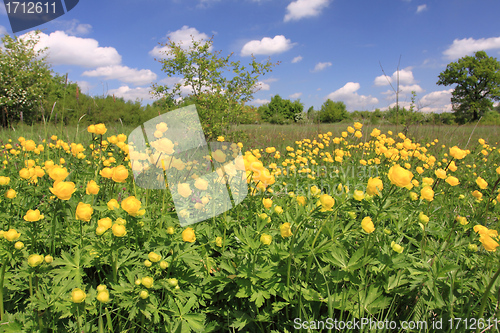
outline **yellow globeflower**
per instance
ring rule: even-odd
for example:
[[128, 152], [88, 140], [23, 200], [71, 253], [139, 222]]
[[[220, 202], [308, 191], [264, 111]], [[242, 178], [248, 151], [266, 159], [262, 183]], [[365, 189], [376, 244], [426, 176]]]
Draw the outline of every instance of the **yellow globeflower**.
[[296, 196], [296, 199], [299, 204], [300, 205], [305, 206], [306, 204], [306, 197], [304, 196]]
[[482, 193], [476, 190], [472, 192], [472, 194], [477, 200], [481, 200], [483, 195], [482, 194]]
[[5, 195], [6, 198], [10, 199], [14, 199], [17, 195], [16, 191], [12, 189], [10, 189], [6, 191], [4, 195]]
[[76, 190], [75, 188], [75, 184], [72, 182], [65, 182], [62, 181], [54, 183], [54, 187], [49, 189], [50, 191], [60, 199], [65, 201], [70, 199], [72, 195]]
[[149, 277], [145, 277], [141, 279], [141, 283], [147, 288], [149, 289], [150, 288], [153, 286], [154, 282], [153, 278]]
[[188, 183], [180, 183], [178, 184], [178, 188], [177, 190], [180, 195], [185, 198], [189, 197], [192, 193], [192, 191]]
[[360, 130], [361, 129], [363, 125], [361, 123], [357, 122], [354, 123], [354, 127], [356, 130]]
[[432, 201], [434, 198], [434, 192], [430, 186], [424, 186], [421, 190], [421, 198], [426, 200], [428, 201]]
[[216, 237], [215, 243], [218, 247], [222, 247], [223, 243], [223, 241], [222, 237], [218, 236], [220, 237]]
[[0, 177], [0, 185], [8, 185], [10, 183], [10, 179], [9, 177], [1, 176]]
[[413, 174], [409, 171], [401, 167], [401, 166], [397, 164], [393, 166], [392, 166], [389, 171], [388, 173], [388, 177], [392, 184], [393, 184], [399, 187], [406, 187], [410, 185], [411, 185], [411, 181], [413, 177]]
[[187, 227], [182, 233], [182, 237], [183, 241], [192, 243], [196, 241], [196, 238], [194, 230], [190, 227]]
[[261, 235], [260, 240], [262, 244], [266, 245], [270, 245], [272, 241], [272, 236], [268, 234], [265, 234], [265, 233]]
[[451, 148], [450, 149], [449, 151], [451, 156], [457, 159], [462, 159], [466, 157], [467, 153], [467, 151], [466, 150], [462, 150], [456, 146], [455, 146]]
[[110, 167], [106, 167], [101, 170], [100, 171], [99, 173], [102, 177], [110, 179], [113, 177], [113, 169], [109, 168]]
[[282, 224], [280, 227], [280, 232], [282, 237], [284, 238], [292, 236], [291, 227], [289, 222]]
[[132, 216], [143, 215], [145, 214], [145, 210], [140, 210], [142, 204], [139, 200], [134, 197], [136, 196], [130, 196], [122, 201], [121, 205], [122, 209], [126, 211], [128, 214]]
[[467, 225], [469, 223], [466, 218], [466, 217], [461, 216], [457, 216], [456, 218], [456, 222], [457, 221], [462, 225]]
[[113, 234], [117, 237], [123, 237], [127, 234], [126, 227], [123, 225], [115, 223], [114, 225], [113, 223], [112, 230]]
[[154, 252], [150, 252], [148, 255], [149, 260], [152, 262], [159, 262], [161, 259], [162, 258], [161, 255], [157, 254]]
[[429, 221], [429, 217], [422, 212], [420, 212], [419, 215], [419, 221], [424, 224], [427, 224]]
[[436, 178], [445, 179], [446, 177], [446, 171], [440, 168], [436, 170], [435, 171], [435, 175], [438, 177]]
[[113, 171], [112, 177], [113, 181], [120, 183], [126, 182], [125, 181], [129, 175], [129, 173], [127, 169], [124, 165], [120, 165], [115, 167], [111, 170]]
[[58, 166], [53, 166], [49, 171], [49, 177], [55, 181], [57, 182], [59, 181], [63, 181], [69, 174], [66, 168], [65, 168]]
[[366, 216], [368, 217], [363, 218], [361, 225], [364, 231], [368, 233], [372, 233], [375, 229], [373, 222], [371, 218], [371, 217]]
[[28, 258], [28, 265], [34, 268], [35, 267], [39, 265], [44, 262], [44, 257], [40, 255], [36, 254], [31, 254]]
[[112, 199], [108, 201], [107, 206], [109, 210], [113, 210], [119, 208], [120, 206], [117, 200], [116, 199]]
[[16, 241], [19, 239], [21, 234], [14, 229], [9, 229], [9, 230], [3, 233], [3, 237], [8, 241], [12, 241], [10, 242]]
[[368, 195], [372, 195], [372, 196], [380, 193], [380, 192], [383, 188], [383, 184], [381, 179], [378, 177], [374, 178], [369, 178], [366, 191]]
[[87, 184], [86, 189], [86, 194], [89, 195], [95, 195], [99, 193], [100, 188], [94, 180], [90, 180]]
[[71, 298], [72, 302], [77, 303], [81, 303], [85, 300], [86, 296], [86, 293], [82, 290], [80, 288], [76, 288], [74, 289], [73, 289]]
[[220, 150], [216, 150], [212, 155], [212, 156], [217, 162], [221, 163], [225, 162], [226, 159], [226, 155]]
[[481, 189], [486, 189], [488, 186], [488, 184], [483, 178], [479, 177], [476, 179], [476, 183], [480, 188]]
[[95, 125], [95, 134], [99, 134], [102, 135], [106, 133], [107, 131], [107, 130], [104, 124], [102, 123]]
[[106, 230], [112, 227], [112, 222], [111, 218], [107, 217], [103, 218], [98, 220], [98, 226], [101, 227], [105, 228], [105, 230]]
[[31, 222], [35, 222], [40, 220], [44, 218], [44, 214], [40, 214], [40, 212], [38, 209], [34, 210], [29, 209], [28, 211], [23, 218], [24, 218], [25, 221]]
[[460, 184], [459, 179], [453, 176], [448, 176], [446, 179], [446, 181], [449, 185], [454, 186], [456, 186]]
[[109, 295], [109, 291], [107, 290], [101, 290], [103, 291], [99, 291], [96, 297], [97, 300], [102, 303], [106, 303], [108, 302], [110, 298]]
[[364, 191], [356, 190], [355, 189], [353, 196], [354, 199], [358, 201], [362, 201], [363, 200], [365, 196], [363, 192]]
[[93, 125], [89, 125], [87, 130], [88, 130], [89, 133], [91, 133], [95, 134], [96, 132], [96, 130], [95, 125], [91, 124]]
[[404, 249], [401, 245], [398, 244], [393, 241], [391, 243], [391, 247], [394, 251], [398, 253], [402, 253]]
[[494, 240], [490, 235], [486, 234], [482, 234], [479, 239], [485, 249], [486, 250], [490, 252], [494, 252], [499, 245], [499, 243]]
[[334, 206], [335, 202], [334, 198], [327, 194], [322, 194], [320, 197], [320, 198], [319, 202], [322, 207], [321, 212], [330, 211], [334, 210], [331, 208]]
[[263, 204], [266, 209], [270, 209], [272, 207], [272, 203], [273, 203], [272, 199], [266, 198], [263, 199]]
[[93, 213], [93, 209], [91, 205], [90, 204], [86, 204], [80, 201], [76, 209], [76, 219], [79, 220], [89, 222]]
[[276, 206], [274, 209], [274, 211], [278, 214], [282, 214], [283, 212], [283, 208], [280, 206]]

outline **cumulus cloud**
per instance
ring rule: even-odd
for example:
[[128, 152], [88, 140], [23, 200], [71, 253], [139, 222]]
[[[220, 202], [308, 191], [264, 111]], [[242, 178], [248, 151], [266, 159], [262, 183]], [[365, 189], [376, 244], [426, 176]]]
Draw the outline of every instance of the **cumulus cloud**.
[[265, 37], [261, 40], [253, 40], [246, 43], [243, 47], [240, 54], [241, 56], [260, 55], [269, 55], [281, 53], [287, 51], [293, 47], [296, 43], [292, 43], [290, 39], [286, 39], [284, 35], [278, 35], [273, 38]]
[[264, 82], [260, 81], [255, 84], [256, 89], [261, 90], [270, 90], [270, 85]]
[[[410, 66], [409, 68], [403, 69], [399, 71], [399, 84], [402, 85], [410, 85], [415, 83], [415, 80]], [[379, 76], [375, 78], [374, 83], [375, 86], [384, 86], [388, 85], [393, 82], [396, 83], [397, 81], [398, 72], [396, 70], [392, 75], [391, 77], [387, 77], [384, 75]]]
[[296, 93], [295, 93], [288, 96], [290, 99], [296, 99], [302, 96], [302, 93], [300, 92]]
[[420, 4], [417, 8], [417, 9], [416, 13], [420, 13], [427, 10], [427, 5], [425, 4], [421, 5]]
[[464, 56], [468, 55], [472, 55], [474, 52], [482, 50], [500, 49], [500, 37], [493, 37], [489, 38], [482, 38], [477, 40], [473, 38], [455, 39], [452, 45], [447, 48], [443, 53], [446, 58], [450, 60], [455, 60]]
[[83, 72], [81, 76], [98, 77], [102, 77], [106, 80], [116, 79], [122, 82], [131, 83], [135, 85], [141, 85], [148, 84], [155, 80], [156, 80], [157, 75], [150, 70], [146, 69], [139, 70], [130, 68], [126, 66], [115, 65], [113, 66], [98, 67], [97, 69]]
[[[419, 85], [415, 84], [411, 85], [400, 85], [399, 88], [399, 100], [402, 100], [411, 98], [411, 92], [413, 91], [418, 94], [423, 92], [424, 91]], [[385, 100], [391, 100], [396, 98], [396, 93], [392, 90], [386, 90], [388, 91], [381, 93], [387, 96]]]
[[313, 72], [318, 72], [323, 70], [327, 68], [328, 67], [332, 66], [332, 63], [330, 62], [320, 62], [316, 64], [313, 70]]
[[264, 99], [255, 99], [247, 103], [248, 104], [258, 106], [268, 103], [270, 103], [270, 100]]
[[351, 110], [364, 109], [367, 107], [373, 106], [379, 102], [377, 98], [370, 96], [359, 95], [356, 91], [360, 89], [360, 83], [348, 82], [341, 88], [327, 95], [325, 99], [329, 99], [333, 101], [343, 101], [346, 105], [347, 109]]
[[115, 95], [115, 97], [120, 97], [126, 100], [136, 101], [137, 100], [147, 101], [154, 100], [150, 92], [150, 87], [143, 87], [131, 88], [127, 86], [122, 86], [117, 89], [111, 89], [108, 91], [108, 95]]
[[60, 30], [64, 30], [65, 33], [69, 35], [77, 36], [81, 36], [89, 34], [92, 30], [92, 26], [89, 24], [85, 24], [79, 23], [79, 20], [75, 19], [72, 20], [57, 20], [51, 21], [52, 24], [57, 26], [59, 31]]
[[77, 80], [76, 82], [80, 89], [82, 93], [89, 95], [90, 95], [90, 90], [95, 87], [93, 86], [95, 85], [91, 85], [89, 82], [81, 80]]
[[[97, 40], [89, 38], [82, 38], [68, 35], [62, 31], [56, 31], [48, 35], [44, 33], [40, 33], [40, 39], [38, 43], [35, 47], [35, 50], [39, 50], [48, 46], [47, 55], [47, 60], [53, 65], [75, 65], [85, 67], [95, 67], [117, 65], [121, 63], [121, 57], [115, 48], [111, 47], [100, 47]], [[22, 39], [30, 33], [21, 36]]]
[[[204, 33], [200, 32], [195, 28], [190, 27], [186, 25], [181, 28], [181, 29], [168, 33], [167, 36], [172, 41], [177, 44], [181, 44], [181, 49], [188, 50], [192, 45], [192, 40], [199, 41], [206, 41], [210, 39], [208, 35]], [[168, 52], [169, 47], [165, 46], [156, 46], [148, 53], [152, 56], [161, 58], [165, 58], [165, 52]], [[214, 47], [210, 46], [209, 51], [211, 51]]]
[[287, 6], [286, 13], [284, 18], [284, 22], [295, 20], [299, 20], [303, 18], [310, 17], [318, 16], [324, 8], [328, 7], [329, 0], [297, 0], [292, 2]]
[[452, 112], [452, 106], [450, 101], [451, 99], [452, 93], [455, 89], [448, 89], [446, 90], [432, 92], [423, 96], [419, 101], [419, 105], [421, 105], [420, 111], [425, 112], [433, 112], [437, 113], [444, 112]]
[[296, 63], [301, 61], [303, 58], [302, 56], [297, 56], [296, 58], [295, 56], [292, 60], [292, 63]]

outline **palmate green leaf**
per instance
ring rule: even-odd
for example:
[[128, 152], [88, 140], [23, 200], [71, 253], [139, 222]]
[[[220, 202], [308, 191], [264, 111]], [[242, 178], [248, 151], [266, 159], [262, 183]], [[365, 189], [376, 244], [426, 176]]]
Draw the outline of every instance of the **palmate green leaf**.
[[333, 251], [325, 254], [326, 255], [321, 256], [321, 259], [327, 262], [339, 267], [343, 269], [346, 269], [348, 264], [348, 255], [347, 251], [343, 248], [339, 247], [336, 247]]
[[237, 281], [236, 281], [239, 287], [239, 289], [237, 293], [236, 292], [236, 297], [240, 298], [244, 298], [248, 297], [253, 294], [252, 293], [253, 291], [252, 284], [249, 280], [243, 279], [237, 279]]
[[256, 306], [259, 308], [262, 306], [265, 300], [270, 298], [270, 293], [265, 290], [262, 289], [258, 290], [254, 290], [250, 298], [250, 301], [255, 302]]
[[55, 258], [53, 262], [53, 266], [61, 266], [53, 270], [54, 283], [58, 284], [64, 279], [73, 279], [80, 285], [82, 284], [84, 273], [83, 268], [85, 265], [90, 263], [90, 258], [87, 256], [82, 257], [78, 247], [74, 249], [73, 256], [65, 251], [61, 252], [61, 258]]
[[408, 280], [401, 276], [404, 274], [400, 271], [399, 271], [394, 275], [389, 275], [387, 280], [387, 284], [385, 286], [386, 291], [388, 294], [391, 290], [404, 285], [408, 283]]

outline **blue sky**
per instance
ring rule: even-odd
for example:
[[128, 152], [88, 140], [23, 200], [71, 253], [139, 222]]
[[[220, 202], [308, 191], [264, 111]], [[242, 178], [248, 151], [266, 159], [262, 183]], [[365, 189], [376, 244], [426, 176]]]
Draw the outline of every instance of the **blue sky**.
[[[214, 35], [214, 49], [224, 55], [234, 52], [232, 59], [249, 64], [253, 53], [258, 61], [268, 60], [282, 63], [260, 79], [260, 89], [249, 104], [258, 106], [269, 101], [276, 94], [292, 100], [300, 99], [306, 111], [311, 105], [318, 110], [327, 98], [345, 103], [349, 111], [383, 109], [395, 104], [395, 94], [382, 72], [380, 64], [396, 89], [395, 73], [400, 59], [400, 100], [402, 105], [409, 105], [412, 90], [417, 93], [417, 107], [424, 112], [441, 112], [451, 110], [450, 100], [452, 88], [436, 85], [438, 75], [449, 62], [483, 49], [491, 56], [500, 58], [500, 26], [498, 19], [500, 0], [357, 0], [130, 0], [113, 0], [97, 1], [81, 0], [74, 9], [57, 19], [37, 27], [43, 32], [39, 45], [49, 47], [49, 61], [55, 71], [61, 74], [69, 73], [69, 80], [79, 83], [83, 92], [95, 96], [106, 94], [118, 96], [134, 101], [140, 99], [144, 105], [155, 100], [149, 93], [152, 82], [162, 84], [177, 82], [181, 78], [168, 78], [155, 58], [161, 57], [161, 44], [168, 39], [190, 41], [190, 34], [199, 39], [207, 39]], [[12, 33], [4, 5], [0, 4], [0, 35]], [[16, 34], [20, 36], [29, 31], [23, 31]]]

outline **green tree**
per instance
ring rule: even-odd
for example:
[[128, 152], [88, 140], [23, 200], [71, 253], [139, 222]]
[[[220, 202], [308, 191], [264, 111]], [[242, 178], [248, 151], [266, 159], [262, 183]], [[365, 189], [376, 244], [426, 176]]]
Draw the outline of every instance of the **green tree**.
[[330, 123], [339, 122], [345, 119], [349, 116], [346, 109], [346, 105], [340, 101], [334, 102], [329, 99], [323, 103], [319, 112], [320, 121], [323, 122]]
[[43, 54], [46, 49], [35, 51], [34, 47], [39, 42], [39, 30], [34, 33], [24, 38], [17, 37], [13, 38], [7, 34], [2, 37], [3, 48], [0, 48], [0, 110], [2, 114], [1, 122], [3, 127], [8, 127], [9, 122], [23, 120], [31, 123], [36, 117], [36, 111], [39, 104], [43, 99], [47, 88], [52, 80], [50, 67], [46, 62], [46, 56]]
[[163, 64], [162, 69], [169, 77], [182, 76], [182, 81], [169, 86], [153, 84], [153, 94], [157, 97], [169, 97], [177, 101], [183, 91], [188, 91], [188, 97], [193, 97], [206, 137], [211, 138], [227, 133], [230, 125], [239, 123], [242, 115], [241, 111], [244, 104], [252, 99], [255, 91], [259, 76], [271, 71], [272, 64], [269, 60], [264, 63], [257, 62], [253, 56], [249, 71], [237, 61], [229, 61], [233, 53], [225, 57], [219, 57], [220, 51], [212, 52], [210, 50], [213, 43], [213, 37], [206, 41], [197, 41], [193, 36], [190, 46], [185, 49], [181, 43], [174, 42], [170, 38], [163, 46], [167, 47], [164, 53], [166, 57], [157, 61]]
[[287, 120], [295, 122], [298, 118], [296, 117], [303, 112], [304, 107], [300, 100], [296, 100], [292, 102], [291, 100], [281, 98], [278, 94], [272, 97], [270, 102], [264, 105], [259, 108], [259, 112], [263, 120], [278, 124], [286, 122]]
[[496, 58], [490, 57], [483, 51], [477, 51], [474, 56], [466, 56], [455, 62], [448, 64], [446, 70], [440, 74], [437, 84], [446, 86], [456, 84], [455, 90], [453, 91], [451, 101], [457, 122], [464, 123], [470, 120], [476, 120], [486, 112], [492, 108], [494, 100], [500, 100], [500, 63]]

